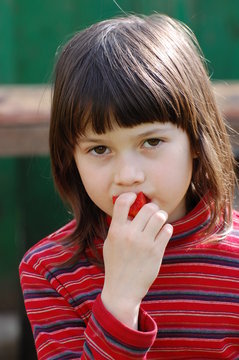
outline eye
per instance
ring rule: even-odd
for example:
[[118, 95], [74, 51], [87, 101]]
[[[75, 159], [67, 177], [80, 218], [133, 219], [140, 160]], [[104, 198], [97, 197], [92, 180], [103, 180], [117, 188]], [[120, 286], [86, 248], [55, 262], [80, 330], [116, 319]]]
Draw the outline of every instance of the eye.
[[152, 138], [150, 139], [146, 139], [148, 140], [144, 141], [144, 147], [149, 148], [153, 148], [158, 146], [162, 141], [161, 139], [157, 138]]
[[105, 146], [101, 145], [99, 146], [97, 146], [91, 149], [90, 148], [90, 153], [92, 153], [94, 155], [104, 155], [109, 153], [109, 149]]

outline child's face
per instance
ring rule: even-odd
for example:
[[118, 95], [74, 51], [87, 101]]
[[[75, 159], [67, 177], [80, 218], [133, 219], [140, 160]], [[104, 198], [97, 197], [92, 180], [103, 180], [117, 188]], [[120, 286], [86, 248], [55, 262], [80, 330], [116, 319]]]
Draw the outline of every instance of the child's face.
[[127, 192], [133, 192], [137, 193], [141, 191], [153, 202], [168, 213], [170, 222], [176, 221], [186, 214], [186, 203], [185, 199], [188, 188], [191, 181], [192, 171], [193, 155], [187, 133], [169, 122], [163, 124], [155, 122], [142, 124], [131, 128], [121, 128], [117, 126], [112, 130], [100, 135], [96, 134], [90, 129], [80, 138], [75, 151], [75, 159], [78, 170], [88, 195], [97, 206], [111, 217], [113, 209], [112, 196]]

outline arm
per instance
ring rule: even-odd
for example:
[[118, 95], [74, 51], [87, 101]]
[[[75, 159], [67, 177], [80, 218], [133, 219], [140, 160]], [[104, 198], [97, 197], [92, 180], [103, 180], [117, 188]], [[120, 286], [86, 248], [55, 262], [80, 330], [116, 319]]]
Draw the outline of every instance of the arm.
[[127, 358], [129, 355], [136, 359], [146, 359], [148, 350], [153, 343], [156, 335], [156, 326], [154, 322], [146, 313], [141, 310], [139, 311], [140, 325], [141, 331], [134, 331], [123, 324], [107, 311], [103, 304], [99, 294], [94, 302], [91, 315], [81, 313], [80, 310], [71, 303], [69, 294], [62, 284], [55, 278], [48, 279], [39, 268], [23, 260], [20, 266], [20, 277], [24, 298], [25, 305], [28, 317], [31, 324], [38, 356], [39, 360], [72, 359], [118, 359]]

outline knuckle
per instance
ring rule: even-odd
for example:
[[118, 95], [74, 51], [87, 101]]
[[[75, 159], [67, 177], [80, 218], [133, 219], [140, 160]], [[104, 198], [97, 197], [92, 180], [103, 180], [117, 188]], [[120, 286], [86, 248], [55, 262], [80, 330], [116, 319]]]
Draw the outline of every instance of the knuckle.
[[153, 212], [155, 212], [159, 210], [159, 209], [158, 205], [157, 205], [153, 203], [147, 203], [145, 206], [146, 208]]
[[160, 210], [156, 212], [155, 215], [159, 221], [163, 222], [164, 223], [167, 221], [168, 215], [165, 211], [161, 210]]

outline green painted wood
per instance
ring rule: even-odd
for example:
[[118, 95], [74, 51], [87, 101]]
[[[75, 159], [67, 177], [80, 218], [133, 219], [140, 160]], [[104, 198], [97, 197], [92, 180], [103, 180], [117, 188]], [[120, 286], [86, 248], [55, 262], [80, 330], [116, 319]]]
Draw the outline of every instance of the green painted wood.
[[0, 83], [10, 83], [15, 81], [15, 49], [14, 44], [15, 46], [14, 29], [14, 5], [13, 1], [1, 0], [0, 5]]
[[206, 58], [209, 62], [209, 68], [213, 79], [239, 79], [239, 4], [238, 0], [230, 0], [226, 1], [222, 0], [209, 0], [207, 1], [195, 1], [195, 11], [194, 26], [196, 34], [203, 50]]
[[16, 168], [16, 159], [13, 158], [9, 159], [0, 159], [0, 232], [1, 236], [0, 245], [0, 279], [5, 276], [13, 273], [17, 263], [17, 228], [18, 216], [17, 191]]
[[52, 69], [54, 62], [54, 57], [57, 47], [68, 39], [74, 32], [103, 19], [123, 14], [123, 11], [127, 13], [140, 13], [149, 14], [155, 12], [162, 12], [175, 17], [185, 22], [195, 31], [207, 58], [210, 61], [214, 79], [225, 78], [231, 79], [239, 77], [239, 5], [238, 0], [144, 0], [51, 0], [1, 0], [0, 5], [0, 82], [5, 83], [13, 82], [22, 83], [41, 83], [48, 82], [51, 78]]
[[202, 0], [173, 0], [169, 1], [163, 0], [140, 0], [141, 8], [141, 12], [149, 14], [155, 11], [165, 13], [178, 19], [186, 23], [195, 33], [207, 60], [210, 74], [213, 79], [239, 79], [239, 4], [238, 0]]
[[[54, 60], [55, 53], [57, 49], [61, 44], [66, 42], [75, 32], [86, 27], [97, 21], [121, 14], [120, 10], [112, 0], [98, 1], [100, 0], [66, 0], [34, 0], [36, 1], [27, 0], [15, 1], [15, 25], [17, 36], [15, 41], [16, 53], [16, 83], [42, 83], [50, 81]], [[130, 11], [133, 7], [129, 1], [123, 1], [122, 6], [125, 11]]]

